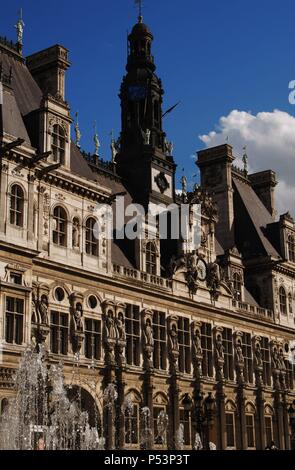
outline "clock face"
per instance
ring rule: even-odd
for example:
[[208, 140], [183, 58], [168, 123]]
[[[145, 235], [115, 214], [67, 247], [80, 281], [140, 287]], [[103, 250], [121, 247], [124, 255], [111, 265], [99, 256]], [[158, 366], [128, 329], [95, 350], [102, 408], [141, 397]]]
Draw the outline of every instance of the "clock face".
[[205, 281], [207, 276], [207, 266], [204, 260], [200, 259], [199, 259], [197, 263], [198, 278], [202, 281]]
[[145, 86], [141, 86], [137, 85], [138, 86], [130, 86], [128, 89], [128, 95], [130, 100], [133, 101], [140, 101], [145, 99], [147, 94], [147, 91]]

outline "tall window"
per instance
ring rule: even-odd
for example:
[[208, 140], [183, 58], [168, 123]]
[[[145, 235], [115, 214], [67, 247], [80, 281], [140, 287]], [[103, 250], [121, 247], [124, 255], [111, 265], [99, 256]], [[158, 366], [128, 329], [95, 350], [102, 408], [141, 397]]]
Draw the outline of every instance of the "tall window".
[[246, 430], [247, 444], [247, 448], [250, 449], [254, 449], [255, 447], [255, 438], [254, 419], [254, 415], [247, 414], [246, 417]]
[[96, 225], [96, 220], [93, 218], [88, 218], [86, 222], [86, 252], [88, 255], [97, 256], [98, 254], [98, 240], [96, 230], [95, 231]]
[[157, 261], [156, 263], [157, 258], [155, 244], [151, 242], [148, 242], [146, 246], [146, 271], [147, 273], [152, 275], [156, 275], [157, 273], [156, 266], [157, 268]]
[[249, 383], [253, 383], [253, 365], [252, 350], [251, 335], [248, 333], [243, 333], [242, 342], [242, 348], [244, 359], [244, 375], [245, 381]]
[[285, 362], [286, 372], [286, 385], [287, 389], [292, 390], [293, 390], [294, 382], [294, 378], [295, 366], [287, 359], [285, 359], [284, 364]]
[[65, 145], [66, 141], [65, 137], [65, 133], [64, 129], [60, 126], [58, 125], [54, 125], [52, 133], [52, 150], [53, 160], [58, 163], [64, 164], [65, 162]]
[[190, 334], [190, 329], [189, 320], [186, 318], [179, 318], [178, 323], [178, 332], [179, 354], [179, 371], [183, 373], [191, 373], [191, 357]]
[[6, 305], [5, 328], [5, 339], [7, 343], [21, 345], [23, 342], [23, 333], [24, 319], [24, 300], [11, 297], [6, 297]]
[[285, 315], [287, 314], [287, 301], [285, 289], [281, 286], [279, 290], [279, 296], [280, 308], [280, 312]]
[[190, 411], [188, 410], [186, 410], [182, 408], [180, 408], [180, 424], [184, 425], [183, 426], [184, 434], [183, 436], [184, 440], [184, 445], [189, 446], [191, 443], [191, 430]]
[[89, 359], [94, 359], [99, 360], [101, 357], [101, 322], [98, 320], [89, 319], [85, 319], [85, 356]]
[[52, 311], [51, 313], [50, 336], [51, 352], [57, 354], [67, 355], [68, 351], [69, 324], [68, 318], [68, 314], [55, 311]]
[[293, 302], [292, 295], [290, 292], [288, 295], [288, 304], [289, 314], [291, 314], [292, 316], [293, 312]]
[[227, 412], [225, 418], [226, 416], [226, 444], [227, 448], [234, 448], [235, 446], [235, 429], [234, 418], [235, 420], [234, 413], [232, 412]]
[[212, 340], [212, 329], [211, 324], [207, 323], [203, 323], [201, 327], [201, 343], [203, 354], [202, 368], [202, 372], [203, 376], [208, 377], [213, 377], [213, 363]]
[[10, 202], [10, 224], [15, 226], [18, 227], [23, 227], [24, 223], [24, 193], [22, 189], [19, 185], [16, 184], [11, 187]]
[[167, 345], [166, 338], [166, 322], [165, 313], [156, 311], [154, 311], [153, 318], [154, 347], [154, 365], [155, 369], [159, 369], [166, 370]]
[[271, 384], [271, 368], [270, 351], [269, 342], [268, 338], [264, 337], [262, 337], [261, 342], [261, 350], [263, 366], [263, 380], [264, 384], [270, 386]]
[[154, 443], [158, 445], [162, 445], [164, 444], [163, 439], [167, 441], [167, 433], [166, 436], [161, 436], [161, 433], [159, 428], [158, 427], [158, 418], [161, 412], [166, 413], [167, 413], [166, 406], [157, 406], [153, 407], [153, 412], [154, 432]]
[[139, 407], [136, 403], [133, 406], [132, 413], [128, 410], [125, 411], [125, 443], [128, 444], [138, 444], [139, 442]]
[[66, 246], [67, 242], [67, 218], [65, 210], [62, 207], [58, 206], [56, 208], [55, 206], [53, 217], [54, 223], [53, 238], [53, 242], [57, 245], [62, 246]]
[[126, 338], [126, 356], [127, 364], [131, 365], [140, 366], [140, 308], [137, 306], [128, 304], [126, 310], [125, 318]]
[[225, 379], [233, 380], [234, 378], [233, 357], [233, 347], [232, 334], [232, 330], [228, 328], [224, 328], [222, 334], [223, 343], [224, 349], [224, 375]]
[[234, 273], [233, 278], [234, 295], [236, 300], [240, 301], [242, 298], [242, 284], [241, 275], [238, 273]]
[[289, 235], [288, 238], [288, 243], [287, 241], [288, 247], [288, 253], [289, 261], [294, 262], [295, 262], [295, 240], [293, 235]]
[[268, 447], [273, 440], [273, 431], [272, 420], [272, 416], [265, 416], [265, 425], [266, 443]]

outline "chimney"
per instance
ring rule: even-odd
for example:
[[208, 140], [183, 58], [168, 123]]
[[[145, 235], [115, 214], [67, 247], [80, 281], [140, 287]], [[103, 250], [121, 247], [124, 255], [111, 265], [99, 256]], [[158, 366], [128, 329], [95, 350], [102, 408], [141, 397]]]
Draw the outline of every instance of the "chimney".
[[56, 45], [49, 48], [31, 55], [27, 57], [26, 62], [27, 67], [42, 91], [44, 95], [48, 95], [48, 94], [57, 99], [65, 101], [65, 71], [69, 68], [70, 64], [68, 60], [68, 55], [69, 51], [61, 45]]
[[253, 189], [259, 198], [270, 213], [274, 217], [276, 213], [275, 209], [274, 196], [274, 189], [277, 184], [276, 173], [271, 170], [264, 171], [248, 175], [250, 181]]
[[234, 216], [233, 195], [232, 176], [233, 148], [227, 144], [204, 150], [198, 152], [198, 156], [197, 165], [199, 166], [201, 174], [201, 184], [202, 188], [207, 190], [212, 193], [218, 208], [218, 222], [216, 226], [216, 237], [224, 249], [231, 249], [235, 245], [234, 232]]

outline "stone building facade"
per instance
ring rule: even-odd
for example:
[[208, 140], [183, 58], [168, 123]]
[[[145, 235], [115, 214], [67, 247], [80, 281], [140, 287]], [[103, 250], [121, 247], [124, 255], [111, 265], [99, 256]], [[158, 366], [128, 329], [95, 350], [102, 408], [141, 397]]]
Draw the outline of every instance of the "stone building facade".
[[[163, 85], [157, 75], [151, 50], [153, 35], [140, 18], [130, 34], [127, 71], [121, 86], [122, 129], [119, 141], [112, 141], [112, 162], [105, 162], [96, 155], [85, 154], [72, 140], [73, 122], [70, 107], [65, 98], [65, 76], [70, 63], [67, 49], [56, 45], [24, 59], [20, 46], [1, 38], [0, 43], [0, 152], [1, 160], [0, 193], [0, 399], [2, 412], [13, 393], [13, 375], [23, 351], [30, 344], [44, 343], [48, 360], [52, 363], [63, 362], [66, 383], [82, 388], [83, 405], [92, 415], [95, 408], [109, 448], [140, 448], [143, 433], [142, 408], [149, 408], [147, 427], [152, 430], [145, 442], [145, 448], [178, 448], [177, 433], [183, 424], [185, 449], [193, 448], [197, 432], [204, 442], [214, 442], [218, 449], [262, 449], [273, 440], [280, 449], [290, 449], [291, 441], [288, 408], [295, 398], [293, 363], [289, 361], [290, 343], [294, 338], [295, 318], [295, 224], [289, 213], [276, 217], [274, 202], [275, 174], [271, 171], [250, 174], [235, 167], [232, 146], [224, 145], [198, 152], [197, 161], [201, 174], [201, 184], [189, 192], [184, 178], [181, 195], [175, 189], [175, 163], [172, 144], [168, 142], [162, 126]], [[192, 246], [185, 240], [161, 240], [157, 224], [151, 226], [144, 217], [141, 238], [132, 241], [110, 239], [107, 212], [97, 207], [113, 207], [117, 195], [124, 197], [124, 204], [137, 203], [147, 209], [149, 204], [182, 205], [202, 204], [201, 239], [199, 246]], [[103, 392], [109, 383], [116, 384], [118, 395], [116, 406], [112, 412], [103, 408]], [[160, 440], [157, 419], [161, 411], [167, 412], [169, 422], [166, 444]], [[132, 414], [123, 413], [126, 395], [134, 403]]]

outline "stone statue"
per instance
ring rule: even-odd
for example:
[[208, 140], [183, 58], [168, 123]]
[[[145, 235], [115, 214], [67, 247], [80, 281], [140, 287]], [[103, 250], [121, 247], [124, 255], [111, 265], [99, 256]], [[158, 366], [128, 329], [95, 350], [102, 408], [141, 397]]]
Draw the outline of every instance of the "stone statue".
[[111, 147], [110, 145], [112, 156], [112, 162], [115, 163], [115, 161], [116, 157], [119, 152], [120, 148], [120, 142], [119, 138], [116, 142], [113, 138], [111, 141]]
[[120, 312], [116, 320], [116, 324], [117, 336], [118, 340], [123, 341], [127, 340], [126, 339], [125, 326], [124, 317], [122, 313]]
[[168, 142], [165, 138], [165, 151], [166, 155], [171, 156], [173, 155], [173, 149], [174, 147], [172, 142]]
[[144, 144], [146, 145], [150, 145], [150, 141], [151, 133], [150, 129], [146, 129], [144, 136]]
[[169, 265], [169, 273], [171, 277], [177, 272], [177, 270], [182, 268], [185, 267], [186, 264], [184, 256], [177, 257], [174, 255], [172, 255]]
[[178, 339], [178, 335], [177, 331], [176, 326], [177, 325], [173, 324], [169, 332], [170, 344], [172, 352], [173, 351], [178, 351], [179, 349]]
[[259, 368], [263, 366], [263, 362], [262, 357], [261, 347], [259, 343], [257, 343], [255, 349], [255, 357], [256, 367], [260, 367]]
[[77, 147], [80, 147], [80, 143], [81, 139], [82, 136], [79, 128], [78, 113], [77, 111], [76, 116], [76, 124], [74, 130], [75, 128], [76, 142]]
[[273, 347], [272, 356], [272, 360], [274, 369], [280, 369], [280, 363], [279, 356], [276, 346], [274, 349]]
[[153, 331], [151, 323], [151, 319], [147, 318], [145, 323], [144, 330], [143, 329], [144, 336], [145, 346], [153, 347], [154, 345]]
[[99, 151], [101, 146], [97, 132], [95, 132], [94, 137], [95, 151], [95, 155], [98, 156], [99, 156]]
[[236, 357], [238, 364], [243, 364], [244, 362], [244, 358], [242, 350], [241, 343], [239, 340], [236, 345]]
[[284, 356], [283, 350], [280, 350], [279, 352], [279, 356], [278, 361], [279, 359], [280, 370], [282, 371], [286, 370], [286, 366]]
[[242, 159], [244, 166], [244, 171], [247, 175], [248, 171], [248, 156], [246, 150], [248, 149], [245, 147], [243, 148], [244, 152]]
[[182, 189], [182, 194], [185, 195], [187, 194], [187, 179], [185, 175], [183, 175], [181, 179]]
[[197, 328], [195, 331], [193, 338], [193, 351], [195, 356], [202, 356], [203, 352], [201, 345], [201, 337], [199, 329]]
[[82, 305], [79, 303], [77, 303], [76, 306], [74, 313], [74, 318], [75, 326], [77, 331], [83, 331], [83, 323], [82, 319], [83, 315]]
[[106, 318], [106, 323], [107, 339], [113, 340], [116, 339], [116, 332], [114, 320], [113, 313], [112, 311], [109, 311]]
[[224, 348], [222, 340], [222, 336], [221, 335], [217, 335], [216, 342], [216, 349], [217, 359], [224, 359]]
[[17, 31], [17, 43], [21, 45], [23, 45], [23, 38], [24, 28], [25, 24], [22, 18], [22, 9], [21, 12], [20, 18], [15, 26], [15, 27]]
[[79, 221], [76, 219], [75, 218], [73, 222], [72, 235], [72, 242], [73, 248], [78, 248], [80, 245], [80, 232]]
[[39, 311], [42, 324], [47, 325], [48, 325], [49, 321], [48, 320], [48, 311], [49, 307], [48, 303], [48, 299], [46, 295], [42, 295], [41, 300], [39, 304]]

